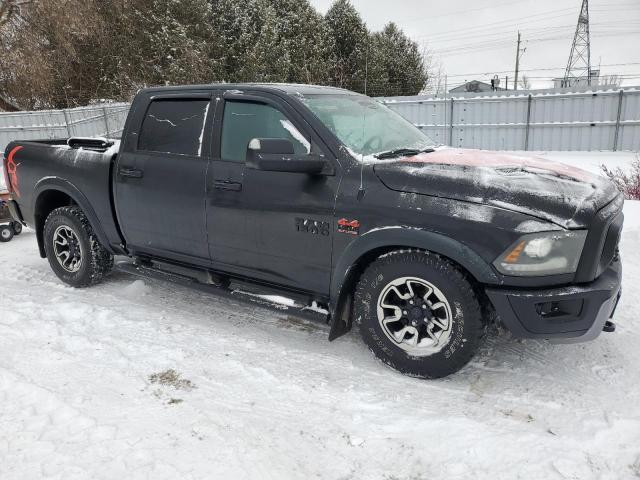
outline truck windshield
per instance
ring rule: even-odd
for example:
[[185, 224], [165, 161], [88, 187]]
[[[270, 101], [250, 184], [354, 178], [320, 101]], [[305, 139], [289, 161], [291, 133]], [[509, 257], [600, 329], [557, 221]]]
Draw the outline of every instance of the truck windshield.
[[312, 94], [299, 97], [300, 99], [338, 138], [347, 147], [358, 156], [372, 156], [383, 152], [404, 151], [423, 151], [436, 143], [425, 135], [415, 126], [395, 112], [378, 102], [366, 96], [354, 94]]

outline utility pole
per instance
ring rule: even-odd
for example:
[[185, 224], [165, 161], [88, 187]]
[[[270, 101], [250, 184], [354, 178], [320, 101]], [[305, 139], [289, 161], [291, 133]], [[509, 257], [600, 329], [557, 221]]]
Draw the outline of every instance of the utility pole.
[[592, 74], [591, 69], [590, 44], [589, 15], [588, 0], [583, 0], [582, 3], [577, 25], [569, 58], [562, 84], [565, 88], [579, 85], [582, 80], [586, 79], [589, 86], [591, 86], [591, 78]]
[[520, 59], [522, 55], [526, 49], [522, 49], [522, 51], [520, 47], [521, 43], [521, 34], [518, 30], [517, 43], [516, 60], [515, 69], [514, 90], [518, 89], [519, 64]]

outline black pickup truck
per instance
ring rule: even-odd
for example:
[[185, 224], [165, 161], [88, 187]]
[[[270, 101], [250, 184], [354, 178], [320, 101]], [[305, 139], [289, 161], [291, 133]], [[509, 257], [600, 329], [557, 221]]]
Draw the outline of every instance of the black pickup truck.
[[97, 284], [114, 266], [114, 254], [133, 258], [126, 263], [146, 272], [179, 270], [223, 290], [233, 282], [251, 285], [256, 291], [281, 292], [325, 308], [331, 340], [347, 332], [355, 320], [365, 342], [377, 357], [400, 372], [423, 378], [443, 377], [462, 368], [475, 354], [490, 322], [498, 321], [516, 337], [553, 339], [564, 342], [586, 341], [616, 327], [610, 320], [620, 295], [621, 269], [618, 246], [623, 220], [623, 198], [610, 181], [575, 168], [530, 157], [435, 146], [419, 129], [373, 99], [341, 89], [303, 85], [218, 84], [214, 85], [142, 89], [133, 102], [121, 140], [72, 138], [67, 140], [12, 142], [6, 149], [4, 160], [13, 216], [36, 231], [40, 254], [62, 281], [77, 288]]

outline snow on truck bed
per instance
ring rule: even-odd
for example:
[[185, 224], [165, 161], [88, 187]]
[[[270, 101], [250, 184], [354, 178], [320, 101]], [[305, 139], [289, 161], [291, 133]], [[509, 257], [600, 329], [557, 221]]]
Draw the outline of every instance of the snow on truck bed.
[[586, 344], [561, 345], [491, 336], [481, 354], [459, 374], [439, 381], [421, 381], [402, 376], [373, 359], [355, 332], [328, 344], [327, 327], [172, 285], [116, 273], [96, 288], [76, 290], [62, 285], [37, 253], [35, 234], [29, 230], [0, 247], [0, 479], [161, 479], [467, 479], [630, 479], [640, 477], [640, 323], [637, 299], [640, 295], [640, 202], [625, 203], [626, 224], [621, 244], [624, 267], [623, 297], [616, 316], [617, 331]]

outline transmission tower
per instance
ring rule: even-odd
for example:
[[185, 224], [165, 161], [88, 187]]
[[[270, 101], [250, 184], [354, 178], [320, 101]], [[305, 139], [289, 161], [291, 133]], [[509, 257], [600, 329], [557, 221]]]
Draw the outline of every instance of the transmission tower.
[[591, 67], [590, 46], [589, 17], [588, 0], [583, 0], [574, 37], [571, 51], [562, 84], [565, 87], [575, 86], [586, 79], [588, 85], [591, 86]]

